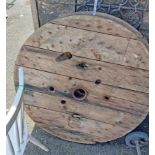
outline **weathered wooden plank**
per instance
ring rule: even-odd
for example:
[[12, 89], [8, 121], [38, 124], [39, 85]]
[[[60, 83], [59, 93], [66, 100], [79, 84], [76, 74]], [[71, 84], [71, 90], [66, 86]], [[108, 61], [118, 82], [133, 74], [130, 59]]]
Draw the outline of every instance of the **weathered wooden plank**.
[[98, 32], [105, 34], [113, 35], [114, 36], [118, 36], [126, 38], [131, 38], [136, 39], [140, 37], [142, 37], [142, 35], [128, 24], [121, 20], [115, 17], [105, 14], [97, 13], [97, 14], [94, 19], [91, 12], [87, 13], [87, 12], [84, 14], [80, 13], [76, 13], [76, 17], [75, 14], [70, 15], [70, 16], [68, 15], [65, 17], [55, 19], [50, 22], [53, 23], [60, 25], [68, 26], [91, 31]]
[[61, 128], [49, 126], [48, 125], [40, 124], [40, 121], [38, 125], [39, 126], [44, 129], [44, 130], [50, 134], [51, 134], [60, 138], [68, 141], [72, 141], [80, 143], [90, 144], [94, 144], [96, 143], [90, 136], [80, 133], [79, 134], [76, 132], [74, 132], [70, 130], [66, 130]]
[[128, 39], [115, 36], [88, 31], [59, 25], [53, 24], [46, 24], [46, 25], [42, 27], [24, 43], [26, 44], [24, 45], [28, 45], [41, 48], [53, 50], [53, 51], [64, 52], [68, 51], [72, 54], [79, 56], [85, 57], [102, 61], [106, 61], [108, 62], [120, 64], [122, 62], [128, 43]]
[[[129, 132], [127, 129], [112, 125], [98, 122], [93, 120], [87, 119], [83, 117], [78, 118], [74, 118], [73, 115], [71, 115], [54, 111], [52, 111], [45, 109], [31, 106], [26, 106], [26, 110], [33, 120], [41, 121], [44, 124], [48, 124], [47, 127], [51, 125], [52, 126], [60, 126], [68, 130], [76, 131], [80, 132], [79, 131], [85, 134], [90, 134], [94, 140], [99, 142], [103, 142], [110, 141], [108, 140], [112, 137], [118, 138], [118, 132], [121, 136], [123, 135], [128, 132]], [[109, 134], [110, 132], [110, 136]]]
[[47, 109], [49, 110], [53, 110], [64, 113], [75, 113], [79, 115], [80, 116], [93, 120], [98, 121], [109, 124], [118, 126], [129, 129], [133, 126], [134, 126], [138, 123], [140, 123], [141, 119], [139, 121], [139, 118], [146, 117], [146, 115], [147, 109], [145, 108], [144, 112], [140, 114], [141, 113], [128, 113], [128, 111], [121, 111], [117, 110], [117, 107], [112, 109], [105, 106], [104, 108], [104, 102], [102, 107], [97, 105], [92, 104], [86, 101], [80, 102], [76, 101], [76, 100], [65, 97], [64, 96], [62, 97], [58, 95], [56, 96], [51, 94], [51, 95], [44, 94], [42, 93], [33, 92], [30, 94], [25, 94], [24, 99], [25, 104], [30, 106], [34, 106]]
[[[145, 55], [146, 51], [148, 51], [146, 43], [145, 44], [141, 44], [145, 42], [140, 37], [140, 41], [137, 41], [139, 45], [136, 47], [131, 45], [133, 44], [128, 44], [128, 40], [130, 39], [130, 35], [134, 34], [133, 32], [128, 30], [128, 29], [122, 25], [120, 25], [126, 29], [132, 34], [125, 36], [128, 38], [123, 38], [115, 36], [115, 35], [110, 36], [108, 30], [110, 29], [114, 33], [124, 32], [123, 31], [119, 26], [117, 29], [117, 23], [114, 27], [114, 23], [116, 23], [109, 19], [101, 20], [100, 16], [95, 18], [97, 21], [93, 24], [90, 24], [86, 19], [86, 23], [85, 20], [84, 16], [81, 19], [79, 15], [75, 19], [77, 18], [79, 20], [83, 20], [85, 21], [81, 22], [75, 22], [76, 23], [80, 23], [77, 25], [84, 23], [84, 25], [87, 24], [87, 28], [88, 27], [94, 26], [93, 27], [92, 29], [96, 28], [97, 30], [99, 29], [103, 30], [109, 34], [104, 34], [103, 34], [95, 32], [89, 31], [88, 32], [89, 28], [84, 29], [86, 30], [79, 29], [82, 27], [80, 26], [77, 30], [76, 26], [74, 27], [69, 27], [68, 25], [64, 26], [62, 25], [48, 24], [44, 26], [31, 37], [25, 44], [32, 46], [48, 49], [61, 52], [69, 51], [73, 54], [80, 56], [86, 57], [102, 61], [105, 61], [118, 64], [122, 64], [126, 50], [126, 48], [131, 49], [129, 48], [134, 48], [134, 51], [139, 51], [143, 54]], [[128, 63], [129, 66], [146, 69], [145, 64], [141, 65], [140, 66], [141, 62], [137, 61], [134, 61], [134, 63]], [[73, 18], [75, 16], [69, 16], [69, 17], [57, 19], [56, 21], [64, 22], [63, 21], [63, 19], [67, 19], [66, 18], [70, 20], [70, 22], [66, 22], [70, 25], [72, 25], [72, 19], [74, 24], [74, 19]], [[99, 22], [112, 23], [113, 23], [111, 26], [103, 26], [99, 25], [98, 26]], [[89, 16], [93, 19], [95, 17]], [[128, 52], [130, 54], [128, 55], [132, 55], [132, 53]], [[135, 41], [131, 39], [131, 43], [132, 41], [134, 42]], [[112, 30], [112, 26], [113, 28], [115, 30]], [[96, 18], [100, 18], [98, 20]], [[105, 21], [108, 20], [109, 22]], [[128, 59], [127, 62], [129, 61]], [[130, 60], [130, 56], [129, 57]]]
[[114, 64], [98, 61], [93, 60], [72, 55], [72, 58], [68, 60], [64, 61], [60, 61], [60, 62], [56, 60], [62, 53], [46, 50], [35, 48], [24, 46], [21, 50], [21, 52], [19, 58], [16, 62], [17, 65], [21, 65], [23, 66], [41, 70], [58, 74], [77, 78], [89, 81], [94, 82], [99, 79], [101, 80], [101, 83], [114, 86], [138, 91], [148, 93], [148, 71], [143, 70], [135, 68], [127, 67], [122, 66]]
[[[104, 142], [115, 139], [125, 134], [138, 126], [148, 113], [148, 64], [148, 45], [143, 39], [140, 33], [124, 22], [112, 16], [101, 14], [97, 17], [88, 15], [71, 15], [68, 17], [60, 18], [42, 27], [29, 38], [23, 46], [16, 62], [16, 68], [19, 66], [24, 66], [25, 76], [25, 86], [24, 103], [30, 117], [39, 125], [50, 133], [64, 139], [76, 142], [87, 143]], [[15, 84], [17, 85], [18, 80], [15, 74]]]
[[[65, 95], [71, 98], [72, 98], [72, 90], [76, 88], [77, 87], [84, 87], [89, 92], [87, 98], [88, 101], [100, 106], [106, 106], [120, 110], [125, 110], [131, 113], [135, 113], [139, 114], [140, 113], [144, 113], [145, 110], [148, 105], [148, 95], [143, 93], [134, 92], [129, 90], [123, 90], [119, 88], [114, 88], [111, 86], [101, 85], [97, 85], [94, 83], [77, 79], [73, 78], [69, 78], [65, 76], [58, 75], [40, 71], [32, 69], [26, 68], [24, 68], [25, 72], [26, 72], [25, 81], [26, 86], [27, 84], [36, 87], [43, 88], [43, 93], [47, 93], [49, 90], [49, 95], [50, 93], [54, 94], [56, 90], [56, 92], [61, 92]], [[15, 82], [18, 83], [18, 76], [15, 76]], [[51, 87], [55, 90], [54, 91], [50, 91], [50, 87]], [[18, 67], [16, 68], [16, 72], [17, 74]], [[122, 92], [124, 92], [123, 94], [122, 96]], [[44, 91], [46, 90], [47, 92]]]
[[125, 56], [123, 61], [123, 65], [126, 65], [135, 67], [144, 69], [149, 70], [149, 53], [144, 44], [141, 44], [143, 43], [137, 40], [130, 40], [129, 43]]
[[[79, 79], [73, 78], [68, 77], [54, 74], [37, 70], [28, 68], [24, 68], [25, 72], [26, 72], [25, 79], [25, 83], [34, 86], [44, 88], [54, 87], [56, 90], [68, 93], [71, 88], [75, 88], [77, 86], [82, 86], [84, 85], [87, 89], [88, 91], [94, 93], [90, 96], [91, 98], [89, 99], [98, 98], [103, 100], [104, 98], [108, 104], [110, 101], [110, 105], [112, 104], [111, 102], [113, 101], [117, 103], [119, 103], [119, 105], [124, 106], [124, 105], [129, 108], [129, 107], [135, 109], [139, 107], [127, 103], [133, 102], [134, 103], [138, 103], [144, 105], [148, 105], [148, 94], [137, 92], [135, 91], [118, 88], [114, 88], [113, 86], [101, 85], [97, 85], [93, 83], [88, 81], [84, 81]], [[17, 77], [18, 70], [18, 66], [16, 66], [15, 69], [15, 73], [14, 80], [15, 78], [15, 83], [18, 83], [18, 75]], [[109, 98], [109, 100], [107, 102], [106, 96], [110, 97]], [[121, 105], [121, 104], [122, 100], [124, 104]], [[59, 82], [62, 81], [62, 83]], [[89, 98], [89, 93], [88, 96]]]

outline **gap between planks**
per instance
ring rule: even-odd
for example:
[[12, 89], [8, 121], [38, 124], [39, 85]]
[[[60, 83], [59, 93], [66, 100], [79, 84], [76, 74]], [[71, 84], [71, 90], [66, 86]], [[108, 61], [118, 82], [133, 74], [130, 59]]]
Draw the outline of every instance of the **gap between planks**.
[[[99, 60], [87, 57], [75, 55], [73, 53], [72, 56], [86, 59], [91, 60], [102, 62], [114, 65], [116, 65], [129, 69], [135, 69], [144, 71], [148, 72], [149, 70], [141, 68], [139, 68], [131, 66], [124, 65], [115, 63], [112, 63], [108, 61], [103, 60]], [[40, 49], [47, 51], [45, 52], [49, 52], [50, 54], [50, 50], [52, 52], [60, 53], [61, 54], [65, 52], [56, 51], [44, 48], [34, 46], [28, 45], [24, 45], [23, 48], [26, 47], [24, 48], [28, 48], [37, 49], [35, 50], [39, 49], [42, 50]], [[39, 52], [39, 50], [37, 52], [32, 50], [31, 52], [38, 53], [45, 55], [43, 54], [45, 53]], [[129, 43], [129, 41], [127, 45], [128, 47]], [[127, 53], [127, 49], [126, 47], [126, 51]], [[31, 51], [28, 51], [26, 52], [30, 52]], [[18, 65], [17, 63], [16, 65]]]
[[[50, 108], [50, 110], [44, 107], [34, 106], [36, 105], [23, 104], [26, 106], [30, 107], [31, 110], [31, 106], [33, 108], [38, 108], [43, 109], [49, 111], [51, 111], [59, 113], [68, 114], [66, 115], [75, 114], [71, 112], [66, 112], [54, 110], [53, 109], [51, 110]], [[124, 126], [122, 126], [118, 124], [116, 125], [117, 124], [113, 124], [102, 121], [94, 119], [91, 118], [91, 119], [88, 117], [84, 116], [80, 114], [81, 118], [85, 118], [86, 119], [91, 120], [105, 124], [107, 124], [113, 126], [118, 126], [124, 129], [129, 129], [127, 130], [131, 129]]]
[[[72, 97], [69, 95], [64, 95], [64, 93], [58, 92], [58, 91], [54, 93], [54, 94], [48, 91], [46, 87], [45, 90], [44, 88], [40, 88], [38, 87], [32, 86], [25, 84], [26, 87], [30, 88], [30, 91], [44, 94], [55, 96], [60, 95], [58, 96], [69, 98], [69, 99], [74, 101]], [[133, 115], [138, 116], [142, 116], [140, 115], [144, 113], [141, 111], [136, 111], [134, 112], [138, 112], [141, 114], [133, 113], [132, 113], [128, 111], [116, 108], [111, 107], [106, 105], [101, 105], [97, 103], [91, 102], [90, 101], [91, 100], [86, 101], [83, 101], [79, 103], [84, 103], [90, 105], [88, 104], [94, 105], [98, 107], [105, 108], [116, 111], [123, 112]], [[147, 105], [137, 103], [133, 102], [131, 103], [133, 103], [146, 106], [147, 108]], [[42, 89], [44, 89], [44, 90], [40, 90]]]
[[107, 33], [103, 32], [105, 33], [96, 31], [86, 29], [84, 28], [80, 28], [72, 26], [67, 26], [69, 25], [62, 24], [52, 21], [48, 22], [52, 25], [53, 24], [59, 26], [59, 25], [62, 26], [71, 28], [75, 29], [84, 30], [89, 32], [93, 32], [106, 35], [120, 38], [127, 39], [137, 40], [140, 38], [136, 39], [131, 37], [132, 35], [129, 37], [128, 38], [123, 36], [115, 35]]

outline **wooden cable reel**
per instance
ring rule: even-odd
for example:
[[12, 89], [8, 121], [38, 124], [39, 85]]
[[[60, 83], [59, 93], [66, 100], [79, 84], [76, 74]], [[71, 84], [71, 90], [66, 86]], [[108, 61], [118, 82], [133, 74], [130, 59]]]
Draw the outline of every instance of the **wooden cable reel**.
[[148, 113], [148, 45], [144, 40], [140, 33], [126, 23], [119, 19], [105, 14], [98, 14], [95, 17], [89, 14], [84, 13], [71, 15], [65, 17], [56, 19], [43, 26], [31, 35], [23, 45], [16, 61], [15, 70], [15, 82], [17, 85], [17, 70], [19, 66], [23, 66], [25, 74], [25, 87], [30, 90], [24, 93], [24, 102], [26, 111], [35, 123], [51, 134], [66, 140], [80, 143], [93, 144], [97, 142], [106, 142], [120, 137], [126, 134], [138, 126], [144, 119]]

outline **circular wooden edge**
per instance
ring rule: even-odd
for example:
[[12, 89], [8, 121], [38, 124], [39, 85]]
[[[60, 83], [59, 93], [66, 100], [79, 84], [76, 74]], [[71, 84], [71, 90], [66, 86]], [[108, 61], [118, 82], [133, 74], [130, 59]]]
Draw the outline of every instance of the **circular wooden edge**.
[[[137, 38], [137, 39], [133, 39], [133, 40], [137, 40], [138, 39], [138, 40], [142, 41], [142, 43], [147, 47], [145, 48], [149, 49], [149, 45], [148, 42], [140, 32], [128, 23], [121, 19], [112, 15], [104, 13], [98, 13], [97, 11], [96, 16], [98, 17], [99, 17], [111, 20], [119, 24], [124, 26], [125, 27], [130, 31], [136, 34]], [[70, 16], [80, 15], [84, 15], [93, 16], [95, 17], [95, 16], [91, 14], [93, 13], [90, 11], [85, 11], [87, 12], [82, 12], [68, 13], [57, 18], [50, 21], [55, 21], [53, 20], [64, 18]]]
[[53, 136], [54, 136], [63, 140], [68, 140], [66, 141], [77, 143], [88, 145], [90, 144], [105, 143], [110, 141], [114, 141], [125, 136], [135, 129], [144, 121], [148, 114], [149, 113], [145, 113], [145, 115], [138, 125], [133, 128], [129, 130], [128, 130], [120, 135], [116, 137], [115, 135], [115, 139], [104, 140], [106, 141], [103, 140], [103, 142], [93, 141], [90, 140], [88, 141], [89, 140], [79, 141], [73, 138], [72, 139], [68, 138], [66, 139], [66, 137], [63, 137], [61, 134], [61, 136], [56, 134], [49, 130], [44, 128], [44, 127], [39, 126], [39, 123], [38, 126], [44, 130], [46, 132], [52, 135]]
[[[124, 21], [118, 18], [108, 14], [102, 13], [97, 13], [96, 16], [111, 20], [117, 22], [117, 23], [122, 25], [126, 27], [129, 30], [135, 33], [137, 37], [137, 39], [138, 39], [144, 43], [144, 44], [147, 48], [148, 50], [149, 46], [147, 40], [143, 37], [141, 33], [133, 27]], [[82, 12], [66, 14], [66, 15], [60, 17], [58, 18], [63, 18], [69, 16], [82, 15], [86, 15], [93, 16], [92, 13], [93, 12], [88, 11], [90, 12]], [[148, 114], [148, 112], [146, 112], [143, 116], [139, 124], [133, 128], [129, 130], [126, 132], [122, 133], [122, 135], [120, 135], [117, 137], [115, 137], [115, 139], [119, 138], [123, 136], [124, 136], [130, 132], [134, 129], [138, 127], [139, 125], [140, 124], [141, 124]], [[17, 74], [15, 67], [16, 69], [16, 64], [14, 67], [14, 79], [15, 79], [15, 76], [17, 76], [18, 72]], [[44, 129], [44, 130], [53, 135], [51, 132], [46, 129]], [[87, 144], [95, 144], [95, 142], [90, 143], [88, 142]], [[56, 136], [58, 137], [62, 139], [64, 138], [62, 137]], [[32, 34], [33, 36], [36, 31]], [[15, 84], [15, 80], [14, 81], [14, 85]], [[73, 140], [69, 140], [67, 141], [71, 141]], [[106, 142], [108, 141], [104, 141], [102, 142]], [[52, 22], [54, 20], [53, 18]], [[76, 142], [78, 141], [73, 141]], [[109, 141], [111, 141], [110, 139]], [[80, 143], [79, 141], [78, 143]], [[83, 143], [85, 144], [87, 143]]]

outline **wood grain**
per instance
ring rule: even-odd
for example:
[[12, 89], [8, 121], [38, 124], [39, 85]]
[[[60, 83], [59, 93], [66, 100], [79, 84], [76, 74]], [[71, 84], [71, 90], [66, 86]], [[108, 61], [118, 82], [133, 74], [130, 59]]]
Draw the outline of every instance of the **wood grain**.
[[[88, 102], [90, 101], [79, 102], [69, 98], [63, 96], [62, 99], [60, 96], [50, 95], [45, 94], [41, 93], [34, 92], [30, 95], [25, 94], [24, 101], [26, 104], [27, 105], [34, 106], [47, 109], [49, 110], [58, 111], [64, 113], [75, 113], [86, 118], [97, 121], [105, 123], [122, 127], [127, 129], [131, 127], [136, 125], [136, 124], [141, 122], [142, 121], [138, 119], [141, 117], [144, 117], [146, 111], [144, 111], [140, 113], [130, 113], [126, 110], [127, 111], [120, 111], [114, 108], [110, 108], [110, 107], [106, 106], [105, 107], [103, 102], [102, 105], [104, 106], [99, 106], [91, 103]], [[65, 103], [61, 103], [62, 100], [66, 102]], [[46, 97], [46, 101], [45, 99]]]
[[[14, 78], [16, 87], [18, 87], [18, 81], [17, 70], [19, 66], [23, 66], [25, 74], [24, 101], [26, 111], [29, 115], [38, 125], [51, 134], [63, 139], [80, 143], [93, 144], [97, 142], [106, 142], [121, 137], [135, 128], [142, 122], [148, 113], [149, 99], [149, 72], [148, 63], [149, 59], [148, 52], [148, 45], [142, 37], [140, 33], [126, 23], [112, 16], [104, 14], [99, 14], [95, 17], [89, 13], [81, 14], [71, 15], [56, 19], [45, 25], [40, 28], [29, 37], [22, 47], [16, 61]], [[84, 90], [85, 96], [82, 100], [78, 100], [74, 95], [76, 89], [80, 89]]]
[[[34, 87], [38, 87], [41, 89], [38, 89], [44, 93], [45, 93], [53, 95], [59, 91], [60, 95], [65, 96], [72, 99], [72, 90], [77, 87], [84, 87], [89, 93], [87, 97], [88, 102], [102, 107], [103, 106], [112, 108], [120, 110], [124, 110], [128, 112], [138, 114], [142, 114], [148, 105], [148, 95], [143, 93], [135, 92], [128, 90], [125, 91], [124, 89], [116, 88], [110, 86], [102, 85], [97, 85], [94, 83], [77, 79], [73, 78], [69, 78], [65, 76], [58, 75], [40, 71], [28, 68], [24, 68], [24, 69], [27, 74], [25, 78], [25, 82], [26, 86], [28, 84]], [[49, 89], [51, 87], [55, 88], [53, 92], [52, 93]], [[15, 77], [16, 85], [18, 82], [18, 77], [19, 76]], [[16, 67], [16, 73], [18, 71], [18, 67]]]
[[128, 39], [126, 38], [122, 38], [105, 34], [95, 33], [97, 32], [88, 31], [60, 25], [52, 24], [47, 24], [33, 35], [26, 41], [25, 45], [27, 45], [41, 48], [53, 50], [53, 51], [64, 52], [68, 51], [77, 56], [80, 56], [98, 60], [103, 61], [101, 60], [105, 61], [120, 64], [118, 63], [122, 62], [123, 56], [127, 47], [128, 43]]
[[94, 140], [94, 141], [101, 142], [107, 141], [112, 136], [110, 135], [117, 136], [118, 131], [122, 136], [124, 133], [127, 129], [121, 128], [121, 127], [108, 124], [101, 123], [93, 120], [87, 119], [83, 117], [77, 118], [72, 117], [72, 115], [64, 113], [53, 111], [51, 111], [46, 109], [30, 106], [32, 107], [26, 106], [26, 110], [32, 119], [40, 122], [44, 124], [48, 124], [46, 125], [49, 129], [49, 126], [60, 126], [68, 130], [80, 132], [90, 135]]
[[[58, 20], [54, 21], [53, 20], [51, 24], [47, 24], [43, 26], [30, 37], [25, 43], [25, 45], [28, 45], [46, 49], [48, 49], [60, 52], [64, 52], [68, 51], [75, 55], [103, 61], [135, 67], [137, 68], [148, 69], [148, 65], [146, 64], [142, 65], [138, 64], [144, 62], [137, 57], [134, 57], [135, 60], [134, 63], [123, 63], [125, 54], [126, 54], [126, 50], [130, 50], [132, 48], [132, 44], [128, 44], [129, 40], [134, 41], [131, 36], [135, 33], [136, 38], [141, 35], [136, 31], [131, 30], [125, 27], [124, 26], [109, 19], [102, 20], [102, 18], [98, 17], [99, 19], [92, 22], [91, 18], [94, 18], [89, 15], [86, 20], [85, 24], [90, 25], [91, 29], [87, 26], [85, 26], [85, 29], [79, 29], [82, 28], [78, 26], [80, 23], [73, 27], [66, 25], [65, 26], [57, 24], [67, 18], [61, 18]], [[142, 55], [148, 55], [148, 45], [141, 36], [137, 44], [138, 46], [134, 50], [140, 50]], [[113, 24], [109, 26], [103, 26], [96, 21], [104, 22], [103, 25], [106, 23], [109, 24], [109, 20]], [[123, 37], [119, 37], [122, 35], [118, 33], [124, 33], [124, 28], [128, 33]], [[69, 24], [73, 24], [72, 23], [73, 16], [69, 16], [70, 21]], [[82, 15], [81, 21], [86, 19], [86, 15]], [[98, 32], [100, 29], [107, 32], [107, 34], [105, 33]], [[98, 31], [93, 31], [97, 26], [101, 28], [97, 28]], [[133, 53], [127, 53], [132, 57]], [[110, 29], [111, 33], [109, 33], [107, 29]], [[116, 26], [113, 26], [114, 22]], [[115, 33], [118, 34], [119, 35], [115, 35]], [[119, 25], [118, 27], [117, 29], [117, 25]]]
[[[59, 62], [56, 61], [56, 59], [61, 53], [51, 51], [42, 49], [24, 46], [21, 50], [20, 56], [18, 60], [17, 58], [16, 64], [19, 65], [49, 72], [57, 74], [64, 75], [77, 78], [80, 79], [89, 81], [94, 82], [98, 79], [100, 79], [101, 83], [114, 86], [138, 91], [148, 93], [148, 71], [143, 70], [135, 68], [126, 67], [114, 64], [98, 61], [93, 60], [81, 57], [78, 57], [73, 55], [71, 59], [65, 61]], [[82, 63], [86, 63], [87, 67], [83, 68], [78, 65]]]
[[148, 51], [143, 43], [139, 41], [135, 40], [131, 40], [129, 43], [125, 56], [123, 61], [123, 65], [124, 65], [140, 68], [144, 69], [149, 70], [149, 55]]
[[[110, 16], [106, 14], [100, 14], [99, 12], [95, 18], [90, 14], [83, 14], [77, 14], [75, 18], [75, 15], [71, 15], [66, 17], [58, 18], [54, 20], [53, 20], [50, 22], [58, 25], [62, 25], [70, 27], [73, 27], [81, 29], [88, 30], [105, 34], [113, 35], [114, 36], [118, 36], [126, 38], [131, 38], [136, 39], [142, 36], [137, 32], [136, 34], [136, 31], [131, 28], [130, 27], [127, 23], [121, 21], [117, 18], [113, 17], [112, 19], [111, 16]], [[81, 16], [81, 15], [82, 15], [82, 19]], [[127, 26], [122, 26], [125, 25]]]

